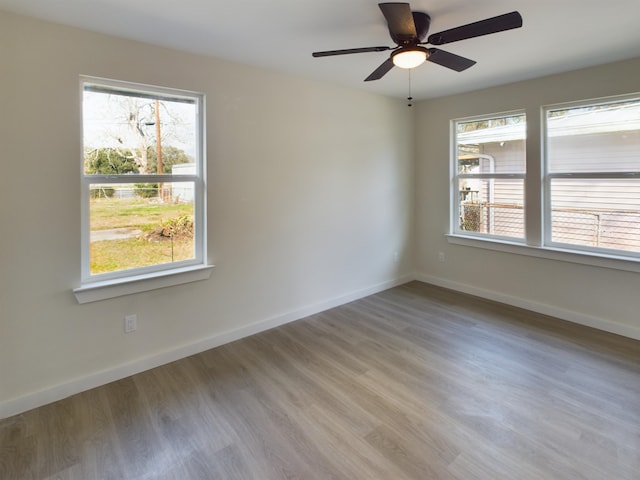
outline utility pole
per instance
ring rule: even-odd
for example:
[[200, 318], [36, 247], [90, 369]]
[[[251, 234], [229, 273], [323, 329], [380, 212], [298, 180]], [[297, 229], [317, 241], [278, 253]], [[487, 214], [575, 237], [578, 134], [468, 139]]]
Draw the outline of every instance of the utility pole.
[[[157, 167], [157, 174], [163, 174], [162, 148], [161, 143], [161, 136], [160, 113], [160, 104], [158, 99], [155, 99], [155, 115], [156, 137], [156, 145]], [[158, 184], [160, 200], [164, 202], [164, 192], [163, 183]]]

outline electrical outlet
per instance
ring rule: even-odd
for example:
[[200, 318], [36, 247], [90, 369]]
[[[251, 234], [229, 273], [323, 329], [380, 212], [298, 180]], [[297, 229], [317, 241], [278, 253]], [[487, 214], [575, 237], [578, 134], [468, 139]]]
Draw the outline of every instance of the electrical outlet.
[[125, 316], [124, 321], [124, 329], [125, 333], [130, 333], [136, 331], [137, 327], [137, 315], [133, 314], [134, 315], [129, 315]]
[[445, 262], [445, 256], [444, 252], [439, 252], [438, 255], [438, 261], [441, 262]]

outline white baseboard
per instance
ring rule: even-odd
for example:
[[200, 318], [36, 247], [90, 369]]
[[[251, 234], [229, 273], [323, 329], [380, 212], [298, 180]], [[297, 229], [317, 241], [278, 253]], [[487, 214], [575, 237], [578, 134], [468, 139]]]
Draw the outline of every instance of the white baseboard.
[[169, 350], [119, 365], [78, 378], [0, 403], [0, 419], [19, 414], [34, 408], [48, 404], [87, 390], [202, 352], [236, 340], [321, 312], [411, 281], [414, 276], [406, 276], [397, 279], [385, 282], [362, 289], [287, 313], [269, 318], [192, 343], [175, 347]]
[[638, 340], [640, 340], [640, 328], [621, 324], [605, 319], [567, 310], [518, 297], [511, 296], [496, 292], [428, 275], [418, 274], [414, 279], [427, 283], [476, 296], [551, 316], [574, 323], [594, 328]]

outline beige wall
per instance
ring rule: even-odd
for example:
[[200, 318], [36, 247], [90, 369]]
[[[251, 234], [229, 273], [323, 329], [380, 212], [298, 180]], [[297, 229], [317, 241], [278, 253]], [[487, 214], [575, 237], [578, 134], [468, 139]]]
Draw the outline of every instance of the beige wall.
[[[409, 278], [412, 272], [411, 239], [413, 220], [413, 113], [404, 102], [262, 70], [0, 13], [0, 226], [0, 418], [89, 387], [390, 286]], [[82, 305], [78, 305], [71, 291], [80, 280], [80, 108], [79, 75], [90, 75], [205, 92], [207, 101], [207, 121], [209, 257], [216, 266], [210, 280]], [[123, 316], [138, 314], [138, 332], [123, 334]]]
[[[416, 207], [416, 270], [420, 279], [475, 294], [517, 305], [640, 339], [640, 273], [492, 251], [448, 243], [445, 236], [449, 229], [449, 119], [526, 109], [528, 124], [527, 157], [540, 159], [540, 108], [544, 105], [616, 95], [640, 92], [640, 59], [636, 59], [539, 79], [419, 103], [417, 108], [416, 135], [417, 202]], [[540, 219], [529, 218], [527, 228], [536, 228]], [[532, 176], [541, 175], [530, 164], [528, 173]], [[438, 252], [445, 253], [445, 262], [438, 262]]]

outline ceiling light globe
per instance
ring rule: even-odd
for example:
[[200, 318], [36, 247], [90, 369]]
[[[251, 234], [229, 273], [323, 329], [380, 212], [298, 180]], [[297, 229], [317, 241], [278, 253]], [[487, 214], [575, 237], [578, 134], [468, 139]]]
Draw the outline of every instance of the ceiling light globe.
[[404, 50], [399, 50], [392, 55], [392, 60], [395, 66], [405, 69], [412, 69], [424, 63], [428, 57], [427, 50], [421, 47], [413, 47], [415, 48]]

